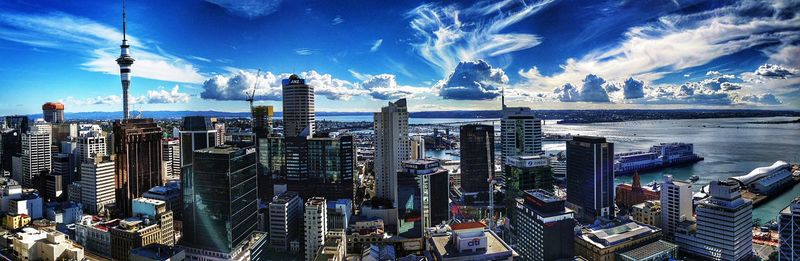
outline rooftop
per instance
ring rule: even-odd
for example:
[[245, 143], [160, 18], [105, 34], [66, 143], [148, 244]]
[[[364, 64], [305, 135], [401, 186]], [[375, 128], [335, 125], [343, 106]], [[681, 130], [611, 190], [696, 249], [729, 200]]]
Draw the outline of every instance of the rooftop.
[[452, 230], [462, 230], [467, 229], [484, 228], [487, 226], [486, 225], [480, 222], [468, 222], [466, 223], [459, 223], [453, 224], [450, 226]]
[[660, 256], [666, 252], [672, 252], [677, 250], [678, 246], [674, 244], [661, 240], [659, 240], [643, 246], [621, 253], [620, 254], [621, 256], [631, 260], [650, 260], [656, 257]]
[[130, 254], [146, 258], [152, 260], [169, 260], [173, 257], [179, 254], [183, 251], [179, 249], [165, 245], [159, 244], [152, 244], [145, 246], [131, 249]]
[[[514, 255], [513, 250], [495, 234], [488, 230], [483, 230], [487, 239], [486, 250], [474, 252], [459, 252], [451, 243], [450, 236], [445, 234], [436, 235], [431, 237], [428, 241], [431, 243], [432, 251], [446, 260], [479, 255], [488, 257], [492, 260], [506, 259]], [[478, 225], [469, 225], [473, 227]], [[482, 225], [482, 223], [477, 223]]]
[[573, 136], [573, 140], [576, 141], [592, 143], [605, 143], [606, 141], [607, 140], [603, 137], [591, 136]]
[[605, 229], [593, 230], [586, 231], [579, 238], [590, 243], [601, 249], [621, 244], [634, 239], [660, 232], [660, 229], [641, 224], [632, 221], [621, 225]]

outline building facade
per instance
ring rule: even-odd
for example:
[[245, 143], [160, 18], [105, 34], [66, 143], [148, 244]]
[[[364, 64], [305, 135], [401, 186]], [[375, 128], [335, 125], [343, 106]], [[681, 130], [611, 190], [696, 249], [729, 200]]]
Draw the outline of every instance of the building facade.
[[800, 197], [793, 200], [789, 205], [781, 211], [778, 220], [778, 229], [780, 234], [779, 238], [778, 259], [779, 261], [800, 260]]
[[42, 108], [44, 121], [53, 124], [64, 123], [64, 104], [57, 102], [48, 102], [44, 104], [43, 103]]
[[81, 199], [80, 201], [83, 205], [88, 214], [99, 214], [107, 205], [115, 203], [115, 163], [111, 157], [107, 156], [93, 158], [81, 164], [81, 177], [80, 184], [81, 191], [80, 195]]
[[305, 260], [312, 260], [316, 255], [318, 249], [325, 244], [325, 237], [328, 231], [327, 222], [327, 204], [325, 198], [319, 197], [314, 197], [306, 201], [304, 208], [304, 219], [305, 249]]
[[522, 107], [504, 107], [502, 111], [501, 130], [501, 162], [505, 165], [507, 157], [516, 156], [523, 156], [540, 155], [544, 153], [542, 146], [543, 136], [541, 126], [541, 120], [536, 118], [530, 108]]
[[21, 174], [22, 174], [20, 182], [24, 187], [38, 187], [35, 181], [44, 171], [48, 172], [52, 169], [51, 124], [44, 122], [36, 122], [30, 126], [30, 130], [26, 133], [22, 134], [21, 145], [21, 161], [22, 165]]
[[[256, 229], [258, 208], [257, 201], [257, 155], [255, 147], [246, 145], [239, 147], [227, 145], [197, 150], [193, 153], [192, 179], [181, 181], [192, 190], [184, 190], [183, 231], [182, 244], [192, 248], [201, 249], [222, 253], [230, 253]], [[210, 221], [208, 217], [217, 217]], [[207, 240], [212, 237], [216, 240]]]
[[288, 251], [290, 246], [290, 242], [298, 239], [301, 232], [300, 224], [303, 219], [303, 205], [302, 200], [295, 192], [287, 191], [275, 196], [269, 205], [269, 227], [270, 247], [277, 251]]
[[314, 87], [306, 84], [305, 80], [296, 75], [292, 75], [287, 79], [282, 80], [283, 111], [284, 137], [293, 137], [304, 136], [308, 137], [313, 136], [315, 129], [315, 102]]
[[578, 136], [567, 142], [567, 201], [573, 205], [579, 220], [590, 222], [599, 217], [614, 217], [614, 183], [613, 166], [614, 144], [606, 142], [606, 139], [602, 137]]
[[469, 124], [460, 126], [460, 144], [461, 166], [461, 187], [465, 195], [473, 195], [485, 200], [489, 190], [489, 180], [494, 178], [494, 159], [495, 155], [494, 144], [494, 127], [490, 125]]
[[382, 107], [381, 112], [374, 113], [375, 151], [374, 168], [376, 197], [391, 200], [394, 207], [397, 207], [397, 172], [400, 168], [401, 162], [410, 159], [410, 143], [408, 133], [408, 115], [406, 99], [401, 99], [395, 102], [390, 102], [388, 106]]
[[565, 200], [557, 197], [550, 192], [543, 190], [526, 190], [522, 199], [518, 201], [515, 209], [516, 213], [512, 219], [517, 245], [516, 249], [520, 255], [519, 260], [555, 260], [574, 257], [575, 237], [575, 226], [574, 213], [565, 207]]
[[162, 185], [164, 180], [163, 169], [161, 140], [162, 136], [162, 130], [153, 119], [128, 119], [115, 121], [113, 131], [116, 175], [115, 182], [115, 204], [121, 216], [131, 216], [131, 200], [140, 196], [152, 187]]
[[665, 175], [661, 187], [660, 203], [661, 205], [661, 227], [663, 231], [665, 239], [672, 241], [675, 234], [681, 228], [680, 224], [685, 221], [694, 222], [693, 207], [693, 203], [691, 183], [674, 179], [671, 175]]

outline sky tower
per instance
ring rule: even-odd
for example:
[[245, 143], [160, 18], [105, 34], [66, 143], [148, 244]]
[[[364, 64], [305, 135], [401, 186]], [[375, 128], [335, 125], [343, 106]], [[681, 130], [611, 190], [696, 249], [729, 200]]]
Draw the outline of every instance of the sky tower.
[[127, 44], [126, 33], [126, 19], [125, 4], [125, 0], [123, 0], [123, 10], [122, 14], [123, 20], [123, 38], [121, 46], [121, 53], [119, 57], [116, 61], [120, 68], [120, 74], [122, 86], [123, 94], [123, 119], [129, 119], [128, 96], [128, 91], [130, 84], [130, 76], [131, 66], [135, 60], [130, 56], [129, 45]]

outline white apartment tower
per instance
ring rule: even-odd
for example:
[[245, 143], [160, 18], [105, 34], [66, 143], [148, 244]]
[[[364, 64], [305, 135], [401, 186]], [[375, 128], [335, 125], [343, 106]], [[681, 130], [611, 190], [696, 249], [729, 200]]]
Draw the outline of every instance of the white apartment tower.
[[103, 209], [105, 205], [110, 204], [115, 202], [115, 163], [110, 157], [97, 155], [86, 161], [81, 164], [81, 179], [80, 183], [81, 191], [81, 202], [84, 208], [87, 213], [97, 214]]
[[709, 188], [710, 198], [704, 200], [699, 203], [697, 209], [696, 233], [675, 233], [675, 241], [684, 252], [710, 260], [750, 260], [753, 254], [752, 243], [752, 202], [741, 198], [740, 187], [737, 181], [727, 180], [729, 181], [711, 181]]
[[673, 179], [672, 175], [665, 175], [661, 187], [661, 226], [664, 236], [669, 240], [673, 240], [675, 234], [678, 229], [680, 221], [694, 221], [693, 213], [692, 198], [693, 194], [691, 184], [687, 182]]
[[375, 177], [376, 196], [380, 198], [389, 199], [392, 203], [394, 207], [397, 207], [397, 172], [400, 168], [400, 163], [410, 159], [410, 142], [408, 133], [408, 115], [406, 99], [401, 99], [393, 103], [389, 102], [388, 106], [382, 108], [380, 112], [374, 113], [375, 151], [374, 169]]
[[[314, 89], [312, 86], [305, 84], [305, 80], [294, 74], [282, 81], [283, 111], [284, 137], [294, 137], [303, 136], [312, 137], [315, 129], [315, 111], [314, 106], [315, 102]], [[303, 132], [307, 130], [307, 134]]]
[[88, 160], [96, 154], [99, 155], [108, 155], [107, 150], [106, 139], [106, 135], [101, 131], [91, 131], [79, 136], [77, 140], [78, 163], [84, 162]]
[[414, 160], [419, 159], [424, 159], [425, 157], [425, 141], [423, 137], [419, 135], [418, 135], [411, 137], [410, 143], [411, 153], [410, 159]]
[[50, 124], [43, 121], [38, 121], [30, 127], [29, 132], [22, 135], [22, 145], [21, 162], [22, 166], [21, 179], [21, 184], [25, 187], [34, 187], [33, 180], [36, 176], [40, 175], [42, 171], [50, 171], [52, 167], [52, 149], [51, 145], [52, 133], [52, 129]]
[[166, 174], [167, 176], [180, 175], [181, 171], [180, 154], [180, 140], [176, 138], [170, 139], [164, 139], [162, 142], [162, 159], [165, 163]]
[[305, 212], [304, 216], [305, 226], [305, 260], [313, 260], [319, 248], [325, 244], [324, 240], [328, 230], [327, 225], [327, 206], [325, 198], [319, 197], [313, 197], [305, 203]]
[[501, 159], [502, 164], [506, 164], [506, 159], [513, 156], [518, 156], [541, 155], [544, 153], [542, 147], [542, 135], [541, 120], [536, 118], [530, 108], [524, 107], [504, 107], [502, 111], [501, 130], [501, 146], [502, 150]]

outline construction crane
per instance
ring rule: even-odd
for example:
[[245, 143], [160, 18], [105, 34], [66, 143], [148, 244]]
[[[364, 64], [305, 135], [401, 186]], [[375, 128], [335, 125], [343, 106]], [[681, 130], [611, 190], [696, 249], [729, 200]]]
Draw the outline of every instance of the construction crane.
[[257, 87], [260, 79], [260, 74], [261, 70], [259, 68], [256, 75], [256, 79], [253, 86], [252, 91], [251, 93], [247, 95], [246, 101], [250, 102], [249, 103], [251, 114], [252, 117], [253, 109], [254, 109], [253, 105], [255, 93]]

